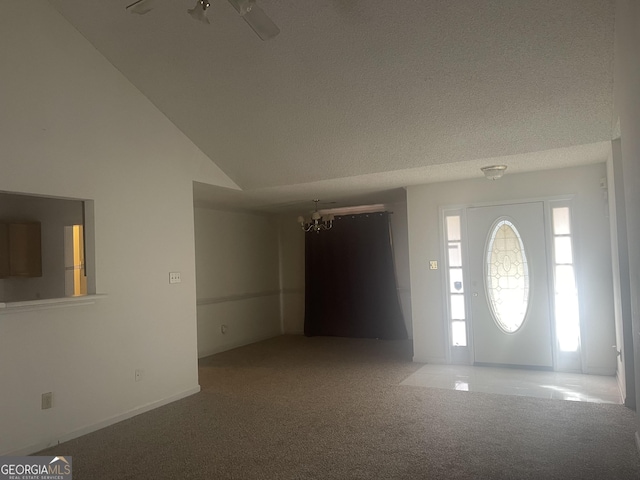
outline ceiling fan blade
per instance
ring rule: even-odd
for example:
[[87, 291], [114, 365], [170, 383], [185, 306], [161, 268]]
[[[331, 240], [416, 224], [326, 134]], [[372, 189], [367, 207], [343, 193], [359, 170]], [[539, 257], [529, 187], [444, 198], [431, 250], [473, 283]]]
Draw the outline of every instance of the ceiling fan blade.
[[128, 12], [143, 15], [147, 13], [153, 9], [156, 5], [156, 0], [137, 0], [125, 8]]
[[245, 15], [255, 4], [257, 0], [228, 0], [230, 4], [234, 7], [241, 16]]
[[280, 29], [278, 27], [266, 14], [261, 8], [254, 4], [249, 11], [243, 15], [244, 20], [249, 24], [254, 31], [261, 39], [265, 41], [274, 37], [280, 33]]
[[256, 0], [228, 0], [231, 4], [245, 20], [262, 40], [267, 40], [276, 36], [280, 33], [280, 30], [266, 14], [261, 8], [256, 5]]

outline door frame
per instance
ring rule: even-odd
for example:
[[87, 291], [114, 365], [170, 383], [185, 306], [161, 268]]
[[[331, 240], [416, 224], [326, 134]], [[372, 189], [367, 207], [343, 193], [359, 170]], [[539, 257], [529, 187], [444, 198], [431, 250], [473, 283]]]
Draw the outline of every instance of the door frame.
[[[449, 285], [447, 239], [446, 234], [446, 216], [460, 215], [463, 281], [464, 285], [470, 285], [467, 222], [467, 208], [499, 206], [539, 202], [543, 203], [543, 220], [547, 267], [548, 304], [551, 330], [552, 352], [552, 367], [554, 371], [563, 371], [581, 373], [585, 362], [585, 350], [581, 342], [576, 359], [578, 363], [577, 368], [559, 368], [566, 364], [559, 351], [556, 330], [555, 305], [555, 278], [553, 258], [552, 208], [556, 206], [568, 206], [573, 211], [573, 194], [527, 198], [458, 204], [443, 205], [439, 207], [439, 230], [440, 256], [443, 260], [440, 273], [442, 285], [443, 324], [446, 344], [445, 355], [447, 364], [462, 364], [473, 365], [475, 354], [473, 342], [473, 323], [470, 293], [467, 286], [464, 296], [466, 324], [467, 346], [463, 347], [452, 346], [451, 337], [451, 308], [449, 298]], [[574, 249], [574, 259], [576, 251], [575, 247], [579, 242], [576, 226], [572, 220], [572, 242]], [[574, 271], [577, 279], [580, 274], [580, 263], [574, 260]], [[584, 338], [583, 324], [580, 320], [580, 339]], [[578, 304], [580, 309], [581, 303], [578, 291]]]

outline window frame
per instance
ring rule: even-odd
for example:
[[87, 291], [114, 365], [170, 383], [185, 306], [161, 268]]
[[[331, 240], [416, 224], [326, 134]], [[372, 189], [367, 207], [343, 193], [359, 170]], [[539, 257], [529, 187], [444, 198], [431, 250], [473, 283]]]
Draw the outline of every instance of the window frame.
[[[440, 244], [442, 263], [441, 276], [444, 287], [442, 293], [444, 312], [443, 319], [445, 327], [447, 347], [446, 351], [447, 363], [467, 365], [471, 363], [472, 355], [472, 337], [470, 315], [467, 262], [466, 249], [466, 209], [461, 207], [440, 208], [441, 228], [441, 239]], [[453, 295], [463, 297], [465, 319], [454, 319], [452, 314], [451, 299]], [[447, 218], [458, 216], [460, 220], [460, 240], [449, 240]], [[464, 330], [466, 337], [466, 345], [453, 345], [453, 339], [454, 335], [453, 328], [456, 322], [464, 323]], [[450, 266], [449, 247], [450, 243], [458, 243], [460, 250], [460, 266]], [[451, 276], [451, 269], [460, 270], [462, 278], [462, 292], [451, 292], [452, 281]]]

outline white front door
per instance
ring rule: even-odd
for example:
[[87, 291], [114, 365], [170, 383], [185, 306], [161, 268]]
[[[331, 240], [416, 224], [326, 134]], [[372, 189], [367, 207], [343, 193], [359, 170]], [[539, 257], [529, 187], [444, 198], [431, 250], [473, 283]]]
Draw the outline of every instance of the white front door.
[[532, 202], [496, 206], [467, 208], [467, 220], [469, 269], [471, 284], [471, 325], [473, 336], [474, 363], [542, 367], [553, 367], [553, 358], [545, 233], [543, 202]]

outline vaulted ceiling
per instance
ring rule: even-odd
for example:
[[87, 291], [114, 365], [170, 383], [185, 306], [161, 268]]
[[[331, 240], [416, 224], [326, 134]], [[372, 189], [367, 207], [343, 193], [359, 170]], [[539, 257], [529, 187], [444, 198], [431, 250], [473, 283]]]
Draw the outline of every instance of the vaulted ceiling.
[[[157, 7], [146, 15], [132, 15], [124, 10], [132, 0], [49, 0], [87, 39], [246, 193], [258, 203], [307, 199], [324, 194], [336, 196], [396, 188], [410, 184], [481, 175], [478, 167], [496, 159], [507, 163], [513, 172], [603, 161], [612, 132], [614, 0], [257, 0], [281, 30], [280, 35], [263, 43], [226, 0], [211, 0], [210, 25], [197, 23], [186, 12], [196, 0], [156, 0]], [[195, 194], [222, 201], [237, 197], [198, 184]]]

